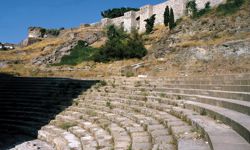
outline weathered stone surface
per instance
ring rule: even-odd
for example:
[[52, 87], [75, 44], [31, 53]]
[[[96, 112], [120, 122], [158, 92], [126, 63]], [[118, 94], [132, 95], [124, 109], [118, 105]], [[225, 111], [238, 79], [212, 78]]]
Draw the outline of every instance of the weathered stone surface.
[[42, 141], [38, 140], [32, 140], [34, 141], [29, 141], [16, 146], [14, 147], [16, 148], [12, 148], [9, 150], [55, 150], [53, 147]]

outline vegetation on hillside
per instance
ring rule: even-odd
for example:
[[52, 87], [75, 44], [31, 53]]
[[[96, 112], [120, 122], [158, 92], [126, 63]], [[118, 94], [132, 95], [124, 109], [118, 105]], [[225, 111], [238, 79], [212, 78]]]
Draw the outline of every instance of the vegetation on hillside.
[[244, 4], [245, 0], [226, 0], [228, 1], [224, 4], [220, 4], [217, 9], [217, 12], [222, 15], [225, 15], [234, 13]]
[[168, 6], [166, 6], [164, 13], [163, 17], [164, 15], [164, 25], [167, 26], [169, 25], [170, 15], [170, 11]]
[[186, 5], [187, 13], [190, 13], [192, 18], [197, 18], [202, 16], [209, 12], [211, 9], [210, 2], [208, 2], [206, 3], [204, 8], [199, 10], [197, 8], [196, 0], [193, 0], [189, 1]]
[[173, 9], [171, 7], [169, 11], [169, 7], [167, 6], [166, 6], [165, 11], [163, 16], [164, 18], [164, 24], [165, 26], [169, 26], [169, 29], [172, 30], [176, 25], [174, 15]]
[[101, 13], [102, 17], [105, 18], [112, 18], [110, 19], [118, 17], [125, 15], [123, 14], [130, 11], [139, 11], [139, 10], [138, 8], [134, 8], [126, 7], [128, 8], [123, 7], [121, 8], [115, 8], [106, 10], [102, 12]]
[[50, 35], [57, 36], [61, 33], [59, 32], [65, 28], [55, 29], [47, 29], [43, 28], [40, 30], [43, 37], [45, 35]]
[[88, 47], [84, 41], [78, 41], [78, 43], [71, 51], [70, 55], [67, 55], [62, 58], [60, 63], [58, 64], [54, 64], [57, 65], [76, 65], [84, 61], [90, 61], [94, 59], [94, 57], [95, 53], [99, 50], [98, 49], [90, 47], [89, 45]]
[[145, 56], [147, 52], [146, 48], [144, 46], [142, 37], [138, 33], [135, 29], [129, 34], [124, 31], [123, 30], [112, 25], [108, 27], [107, 34], [108, 39], [106, 43], [100, 48], [99, 52], [95, 57], [95, 61], [102, 62], [104, 62], [114, 60], [118, 60], [132, 58], [141, 58]]
[[148, 34], [152, 32], [154, 27], [155, 19], [156, 14], [155, 16], [155, 14], [153, 15], [149, 18], [145, 20], [146, 24], [145, 26], [146, 30], [147, 35]]
[[173, 9], [171, 7], [170, 12], [169, 23], [169, 27], [171, 31], [175, 26], [176, 26], [175, 21]]
[[77, 45], [72, 49], [70, 55], [64, 56], [59, 64], [54, 64], [57, 65], [75, 65], [85, 61], [108, 62], [109, 61], [126, 59], [133, 58], [140, 58], [144, 57], [147, 53], [147, 51], [145, 47], [144, 46], [143, 41], [141, 35], [139, 35], [137, 31], [133, 30], [131, 34], [126, 33], [123, 29], [118, 28], [112, 25], [108, 27], [107, 32], [108, 41], [100, 48], [94, 48], [90, 46], [89, 46], [83, 41], [79, 41]]

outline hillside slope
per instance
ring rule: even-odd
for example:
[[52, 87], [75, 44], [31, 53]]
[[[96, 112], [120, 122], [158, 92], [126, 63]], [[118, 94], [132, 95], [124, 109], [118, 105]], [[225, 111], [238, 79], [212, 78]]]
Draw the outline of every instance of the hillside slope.
[[56, 38], [45, 39], [40, 42], [31, 45], [14, 51], [10, 51], [0, 52], [0, 71], [27, 76], [59, 76], [82, 77], [116, 76], [121, 75], [121, 71], [125, 71], [125, 75], [133, 75], [144, 74], [150, 76], [160, 76], [191, 75], [210, 74], [241, 73], [250, 71], [250, 15], [249, 11], [250, 3], [248, 0], [237, 12], [229, 15], [217, 15], [215, 8], [209, 13], [197, 19], [192, 19], [188, 17], [184, 17], [178, 21], [175, 30], [169, 31], [167, 27], [159, 26], [155, 27], [153, 33], [144, 36], [145, 44], [148, 49], [149, 53], [146, 57], [141, 60], [134, 59], [128, 60], [124, 60], [106, 63], [84, 62], [75, 66], [51, 66], [51, 64], [60, 62], [61, 57], [69, 54], [71, 49], [75, 45], [78, 40], [86, 40], [95, 47], [99, 47], [104, 43], [106, 38], [103, 33], [103, 29], [99, 27], [82, 27], [66, 30], [63, 34]]
[[152, 75], [166, 75], [177, 74], [181, 75], [194, 74], [217, 74], [232, 73], [249, 72], [250, 68], [250, 25], [250, 15], [249, 11], [250, 5], [249, 1], [244, 4], [244, 5], [238, 12], [228, 15], [218, 15], [215, 10], [200, 18], [194, 19], [187, 17], [182, 18], [175, 29], [170, 32], [164, 27], [158, 27], [153, 34], [146, 38], [150, 53], [148, 57], [145, 61], [146, 63], [145, 67], [138, 70], [141, 73], [146, 72]]

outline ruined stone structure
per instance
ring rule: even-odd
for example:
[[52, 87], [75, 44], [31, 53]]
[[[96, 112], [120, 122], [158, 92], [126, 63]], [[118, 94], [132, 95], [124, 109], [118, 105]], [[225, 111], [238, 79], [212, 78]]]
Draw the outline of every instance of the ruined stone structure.
[[[177, 19], [185, 15], [186, 11], [186, 4], [189, 0], [169, 0], [165, 2], [157, 5], [146, 5], [140, 8], [140, 10], [136, 12], [134, 11], [130, 11], [124, 14], [125, 15], [114, 19], [104, 18], [101, 22], [102, 26], [105, 26], [113, 24], [117, 26], [124, 27], [125, 30], [129, 32], [134, 28], [139, 30], [139, 32], [144, 32], [145, 30], [145, 22], [144, 20], [149, 18], [150, 17], [154, 14], [156, 14], [156, 17], [155, 24], [163, 24], [164, 21], [163, 16], [166, 6], [172, 7], [175, 15], [175, 19]], [[217, 5], [223, 2], [225, 0], [196, 0], [198, 10], [204, 8], [205, 4], [209, 1], [212, 7]]]

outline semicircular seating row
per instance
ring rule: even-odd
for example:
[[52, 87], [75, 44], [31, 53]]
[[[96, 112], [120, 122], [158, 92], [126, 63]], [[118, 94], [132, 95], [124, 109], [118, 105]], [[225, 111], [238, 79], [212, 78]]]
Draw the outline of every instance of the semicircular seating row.
[[[240, 75], [231, 75], [204, 77], [157, 78], [121, 78], [123, 77], [110, 78], [97, 84], [83, 93], [73, 100], [72, 104], [67, 107], [62, 111], [52, 120], [38, 131], [38, 139], [48, 145], [50, 149], [87, 150], [172, 150], [176, 149], [181, 150], [250, 150], [250, 74], [242, 74]], [[37, 118], [41, 117], [37, 114]]]

